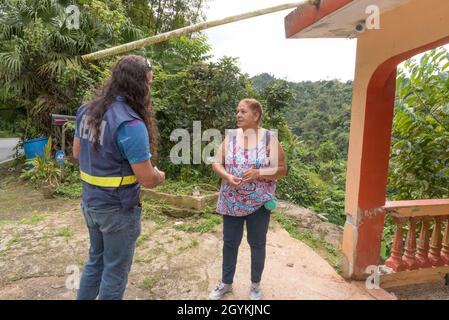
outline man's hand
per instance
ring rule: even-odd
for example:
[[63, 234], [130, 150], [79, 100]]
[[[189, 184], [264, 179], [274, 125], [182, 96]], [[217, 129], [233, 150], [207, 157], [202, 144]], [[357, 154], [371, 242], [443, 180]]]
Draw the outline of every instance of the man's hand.
[[234, 188], [238, 187], [241, 183], [242, 182], [242, 178], [237, 177], [233, 175], [229, 174], [230, 175], [227, 175], [226, 181], [230, 186]]
[[248, 170], [244, 170], [243, 173], [243, 178], [242, 183], [245, 183], [249, 181], [254, 180], [260, 177], [260, 174], [259, 169], [250, 169]]

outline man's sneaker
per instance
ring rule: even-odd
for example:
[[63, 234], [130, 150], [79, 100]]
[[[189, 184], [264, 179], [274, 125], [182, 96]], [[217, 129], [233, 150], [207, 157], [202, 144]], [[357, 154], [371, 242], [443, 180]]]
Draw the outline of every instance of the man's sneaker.
[[260, 287], [260, 283], [252, 283], [250, 289], [249, 294], [249, 298], [252, 300], [260, 300], [262, 296], [262, 292]]
[[217, 300], [223, 297], [224, 295], [225, 294], [232, 291], [232, 286], [231, 284], [227, 284], [220, 282], [221, 283], [217, 284], [215, 288], [211, 291], [210, 296], [209, 294], [210, 299]]

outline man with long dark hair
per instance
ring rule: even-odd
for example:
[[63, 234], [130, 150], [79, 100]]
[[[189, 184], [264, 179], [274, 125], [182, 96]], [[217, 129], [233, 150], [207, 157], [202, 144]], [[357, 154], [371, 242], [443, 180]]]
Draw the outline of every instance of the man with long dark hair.
[[91, 101], [80, 107], [77, 113], [77, 120], [73, 151], [74, 158], [79, 159], [81, 178], [83, 185], [83, 200], [81, 206], [88, 229], [90, 240], [89, 260], [84, 267], [77, 296], [78, 300], [105, 299], [122, 299], [126, 286], [134, 254], [135, 244], [141, 229], [140, 219], [142, 210], [140, 200], [140, 185], [151, 189], [165, 180], [165, 173], [152, 166], [150, 158], [154, 160], [157, 154], [158, 131], [150, 99], [150, 87], [153, 77], [151, 63], [142, 57], [130, 54], [120, 59], [113, 68], [110, 80], [105, 84]]

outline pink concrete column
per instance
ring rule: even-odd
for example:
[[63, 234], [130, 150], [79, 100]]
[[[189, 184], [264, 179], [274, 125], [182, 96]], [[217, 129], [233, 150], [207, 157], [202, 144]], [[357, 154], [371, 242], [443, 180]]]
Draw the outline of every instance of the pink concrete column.
[[441, 258], [442, 238], [441, 232], [442, 228], [442, 224], [444, 217], [439, 216], [435, 218], [435, 222], [431, 239], [430, 244], [429, 257], [430, 263], [431, 261], [432, 266], [440, 266], [444, 265], [444, 263]]
[[420, 268], [426, 268], [431, 266], [431, 264], [428, 257], [429, 247], [429, 227], [430, 217], [426, 216], [422, 218], [422, 223], [419, 240], [417, 253], [416, 256], [416, 260]]
[[449, 265], [449, 216], [447, 216], [446, 219], [446, 224], [445, 229], [442, 246], [441, 254], [441, 258], [446, 265]]
[[396, 223], [396, 229], [395, 234], [393, 240], [393, 244], [390, 258], [386, 259], [385, 265], [391, 268], [395, 271], [401, 271], [405, 270], [405, 265], [402, 260], [403, 238], [403, 230], [402, 225], [405, 219], [397, 217], [392, 217]]
[[412, 217], [408, 220], [410, 221], [410, 226], [407, 235], [405, 246], [405, 252], [403, 257], [402, 258], [404, 264], [407, 270], [411, 270], [418, 269], [418, 264], [415, 257], [416, 251], [416, 223], [418, 219], [417, 217]]

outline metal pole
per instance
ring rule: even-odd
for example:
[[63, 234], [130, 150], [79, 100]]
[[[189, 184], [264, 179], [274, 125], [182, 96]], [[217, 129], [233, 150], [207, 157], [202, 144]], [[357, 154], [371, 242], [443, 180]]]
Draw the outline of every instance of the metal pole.
[[[63, 125], [61, 126], [62, 132], [62, 139], [61, 148], [65, 155], [65, 126]], [[64, 162], [62, 162], [60, 166], [61, 172], [61, 182], [63, 181], [64, 177]]]
[[63, 152], [65, 153], [65, 130], [64, 125], [61, 126], [62, 130], [62, 143], [61, 147]]

